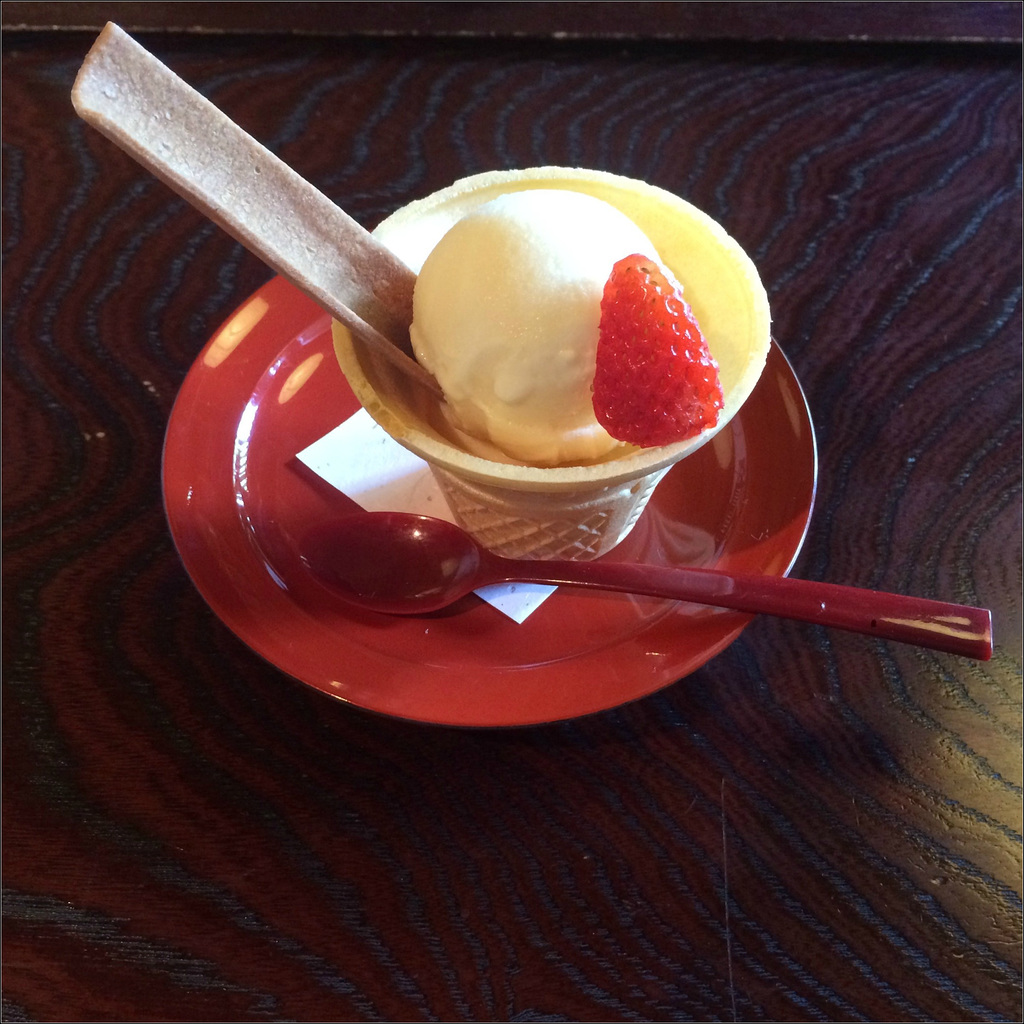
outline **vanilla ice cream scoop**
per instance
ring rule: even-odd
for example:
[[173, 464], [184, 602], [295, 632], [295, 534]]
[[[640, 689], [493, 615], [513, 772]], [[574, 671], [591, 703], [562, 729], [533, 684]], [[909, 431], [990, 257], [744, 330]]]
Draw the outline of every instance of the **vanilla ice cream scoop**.
[[427, 256], [415, 284], [411, 338], [417, 358], [436, 378], [445, 394], [447, 415], [469, 450], [494, 457], [493, 449], [514, 460], [537, 466], [587, 464], [603, 458], [620, 445], [596, 420], [591, 399], [603, 288], [616, 261], [637, 252], [657, 260], [654, 245], [629, 217], [599, 198], [563, 189], [529, 189], [504, 194], [476, 208], [454, 224]]
[[[591, 559], [613, 549], [632, 530], [659, 481], [676, 464], [726, 429], [759, 380], [771, 344], [769, 300], [752, 262], [722, 226], [683, 199], [653, 185], [605, 172], [578, 168], [542, 167], [487, 172], [464, 179], [399, 208], [373, 231], [414, 273], [419, 273], [447, 233], [495, 199], [516, 193], [543, 190], [584, 194], [601, 201], [587, 211], [612, 206], [641, 231], [657, 251], [633, 241], [608, 256], [597, 280], [603, 285], [615, 260], [637, 248], [659, 261], [680, 282], [718, 366], [725, 402], [715, 425], [684, 441], [648, 448], [619, 445], [590, 462], [572, 461], [547, 466], [503, 454], [492, 444], [454, 430], [440, 404], [383, 358], [356, 343], [349, 329], [337, 319], [331, 326], [336, 356], [354, 395], [387, 434], [426, 461], [455, 519], [490, 550], [513, 557]], [[589, 231], [596, 222], [587, 214], [582, 225], [574, 218], [571, 239], [558, 230], [558, 272], [564, 282], [566, 245], [576, 261], [607, 239], [603, 229], [595, 241]], [[483, 282], [497, 258], [491, 252], [485, 261], [455, 260], [459, 274]], [[539, 279], [531, 261], [511, 261], [510, 284]], [[542, 372], [534, 376], [539, 387], [558, 386], [548, 362], [542, 359]], [[736, 439], [726, 436], [716, 448], [720, 458], [731, 458]], [[544, 426], [531, 431], [536, 437], [553, 431], [547, 416]], [[550, 419], [563, 421], [562, 410], [555, 409]], [[555, 206], [576, 201], [560, 195]], [[594, 242], [578, 244], [577, 234]], [[546, 226], [535, 224], [539, 238]]]

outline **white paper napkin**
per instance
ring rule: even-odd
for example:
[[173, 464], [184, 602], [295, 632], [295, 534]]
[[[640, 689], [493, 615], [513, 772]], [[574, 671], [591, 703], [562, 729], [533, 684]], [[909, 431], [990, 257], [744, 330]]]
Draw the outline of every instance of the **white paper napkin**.
[[[364, 410], [360, 409], [336, 428], [296, 455], [307, 467], [368, 511], [403, 511], [432, 516], [454, 523], [454, 518], [426, 462], [394, 441]], [[536, 584], [515, 583], [490, 586], [476, 591], [481, 598], [518, 623], [522, 623], [557, 588]]]

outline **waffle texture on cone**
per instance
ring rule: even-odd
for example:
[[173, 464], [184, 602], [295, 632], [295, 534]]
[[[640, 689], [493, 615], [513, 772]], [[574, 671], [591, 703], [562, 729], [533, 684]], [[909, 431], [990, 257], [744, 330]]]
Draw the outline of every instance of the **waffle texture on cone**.
[[[719, 224], [684, 200], [646, 183], [602, 172], [555, 167], [477, 174], [402, 208], [379, 225], [374, 234], [417, 273], [436, 243], [466, 213], [506, 192], [534, 188], [580, 191], [609, 203], [635, 222], [680, 282], [718, 366], [725, 402], [716, 425], [689, 440], [657, 448], [622, 446], [602, 460], [590, 464], [543, 467], [517, 464], [477, 439], [460, 436], [430, 396], [403, 379], [386, 361], [354, 346], [345, 327], [333, 324], [335, 351], [340, 365], [360, 403], [394, 439], [429, 462], [457, 519], [489, 547], [504, 554], [585, 558], [608, 551], [628, 533], [657, 482], [675, 462], [701, 447], [727, 425], [754, 388], [762, 372], [770, 344], [770, 317], [767, 297], [751, 260]], [[565, 541], [550, 541], [550, 532], [566, 535]], [[489, 538], [480, 527], [486, 519]]]

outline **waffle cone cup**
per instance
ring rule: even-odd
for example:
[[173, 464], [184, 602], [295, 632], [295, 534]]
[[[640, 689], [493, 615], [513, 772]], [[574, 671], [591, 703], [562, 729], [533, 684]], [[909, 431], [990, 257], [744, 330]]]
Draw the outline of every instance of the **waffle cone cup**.
[[659, 481], [673, 465], [702, 446], [729, 423], [758, 382], [770, 344], [770, 317], [767, 297], [752, 262], [720, 225], [684, 200], [642, 182], [598, 171], [544, 167], [474, 175], [406, 206], [381, 223], [374, 233], [416, 272], [442, 235], [468, 211], [506, 192], [531, 188], [561, 188], [588, 193], [618, 208], [640, 226], [681, 284], [719, 368], [725, 403], [715, 426], [688, 440], [657, 448], [622, 446], [601, 462], [550, 468], [520, 464], [453, 429], [438, 401], [395, 370], [387, 361], [355, 343], [345, 326], [333, 323], [334, 347], [340, 366], [359, 401], [390, 436], [428, 462], [457, 522], [489, 549], [509, 557], [589, 559], [613, 549], [632, 529]]

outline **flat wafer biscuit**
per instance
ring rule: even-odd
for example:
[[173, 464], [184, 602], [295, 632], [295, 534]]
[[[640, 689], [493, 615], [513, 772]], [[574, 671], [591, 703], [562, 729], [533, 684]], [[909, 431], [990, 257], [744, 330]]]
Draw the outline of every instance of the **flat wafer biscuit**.
[[408, 331], [412, 318], [412, 295], [416, 276], [400, 259], [329, 199], [249, 135], [115, 24], [108, 23], [87, 55], [73, 88], [72, 100], [79, 115], [349, 328], [357, 340], [365, 342], [407, 374], [414, 375], [436, 390], [434, 379], [414, 361]]

